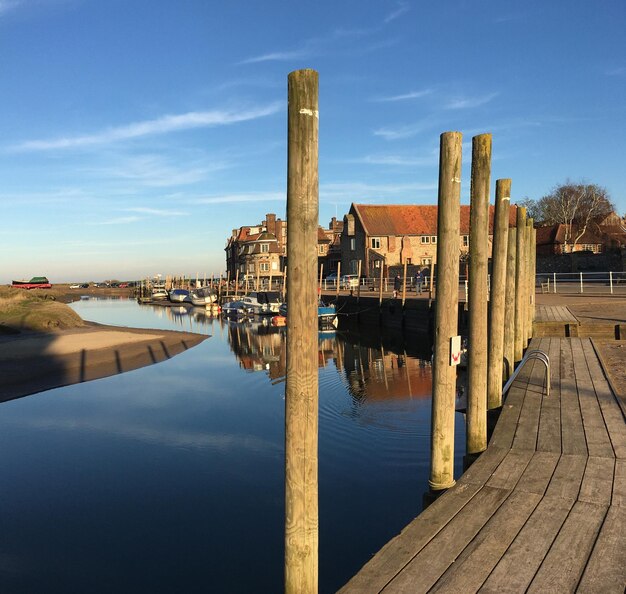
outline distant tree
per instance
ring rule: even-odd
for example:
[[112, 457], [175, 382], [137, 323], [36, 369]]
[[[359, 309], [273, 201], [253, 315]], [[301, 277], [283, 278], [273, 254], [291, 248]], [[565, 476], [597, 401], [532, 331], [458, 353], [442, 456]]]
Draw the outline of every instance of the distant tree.
[[565, 225], [564, 250], [573, 251], [578, 242], [591, 225], [598, 224], [616, 209], [606, 189], [596, 184], [576, 183], [567, 180], [564, 184], [554, 187], [549, 194], [543, 197], [532, 205], [538, 221], [543, 225], [561, 224]]
[[515, 202], [518, 206], [525, 207], [528, 218], [533, 218], [535, 223], [541, 222], [541, 215], [540, 210], [538, 205], [538, 201], [532, 199], [528, 197], [526, 197], [520, 201]]

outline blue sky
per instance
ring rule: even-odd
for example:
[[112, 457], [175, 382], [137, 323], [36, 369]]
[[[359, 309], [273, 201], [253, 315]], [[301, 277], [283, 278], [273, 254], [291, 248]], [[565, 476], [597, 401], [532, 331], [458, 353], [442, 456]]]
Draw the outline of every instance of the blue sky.
[[219, 273], [225, 269], [223, 248], [232, 228], [260, 222], [269, 211], [285, 217], [287, 74], [295, 69], [312, 67], [320, 72], [320, 223], [345, 214], [351, 202], [436, 204], [439, 134], [456, 129], [464, 133], [463, 202], [468, 202], [471, 136], [485, 132], [493, 133], [492, 189], [497, 178], [512, 177], [513, 199], [538, 198], [567, 178], [605, 185], [622, 215], [626, 212], [625, 156], [626, 152], [626, 7], [624, 0], [575, 0], [535, 1], [457, 0], [436, 2], [339, 0], [302, 3], [273, 0], [216, 2], [203, 0], [0, 0], [0, 205], [0, 282], [43, 274], [55, 282], [172, 274]]

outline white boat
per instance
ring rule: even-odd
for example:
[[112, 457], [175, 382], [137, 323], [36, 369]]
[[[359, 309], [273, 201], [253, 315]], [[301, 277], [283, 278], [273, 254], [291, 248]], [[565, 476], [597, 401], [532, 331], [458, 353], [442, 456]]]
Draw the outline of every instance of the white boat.
[[204, 306], [214, 304], [217, 300], [217, 294], [213, 290], [208, 287], [198, 287], [200, 288], [193, 289], [190, 293], [190, 298], [193, 305], [198, 306]]
[[151, 292], [150, 299], [155, 301], [158, 300], [164, 300], [168, 299], [168, 293], [164, 287], [156, 286], [154, 287], [153, 287]]
[[183, 289], [171, 289], [168, 294], [170, 301], [179, 303], [186, 302], [191, 302], [190, 291]]
[[260, 291], [258, 292], [252, 292], [248, 295], [242, 298], [242, 299], [255, 314], [262, 315], [273, 315], [278, 313], [282, 302], [280, 296], [280, 292], [270, 291]]
[[241, 299], [223, 303], [221, 307], [222, 314], [226, 316], [247, 316], [253, 313], [250, 307], [250, 302], [244, 297]]

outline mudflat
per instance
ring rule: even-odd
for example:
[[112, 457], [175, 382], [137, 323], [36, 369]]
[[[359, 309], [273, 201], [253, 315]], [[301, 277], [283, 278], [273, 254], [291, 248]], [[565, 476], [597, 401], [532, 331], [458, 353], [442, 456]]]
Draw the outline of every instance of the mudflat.
[[163, 361], [183, 352], [207, 339], [206, 335], [175, 331], [123, 328], [84, 322], [82, 327], [43, 333], [29, 332], [0, 336], [0, 402], [58, 387], [105, 377]]

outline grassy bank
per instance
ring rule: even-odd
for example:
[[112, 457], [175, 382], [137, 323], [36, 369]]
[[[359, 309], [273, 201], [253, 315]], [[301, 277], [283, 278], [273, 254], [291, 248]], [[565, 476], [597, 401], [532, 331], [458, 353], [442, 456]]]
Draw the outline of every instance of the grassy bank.
[[78, 314], [67, 305], [59, 301], [60, 292], [55, 290], [33, 290], [17, 289], [9, 287], [0, 287], [0, 334], [14, 333], [24, 331], [31, 331], [44, 332], [81, 327], [86, 324]]

